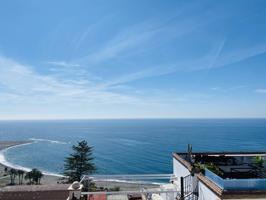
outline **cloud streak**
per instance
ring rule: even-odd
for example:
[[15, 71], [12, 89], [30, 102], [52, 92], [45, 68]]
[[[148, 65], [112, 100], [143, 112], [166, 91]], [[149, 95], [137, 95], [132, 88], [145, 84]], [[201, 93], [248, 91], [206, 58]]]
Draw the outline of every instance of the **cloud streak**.
[[256, 89], [255, 92], [258, 93], [262, 94], [266, 94], [266, 89], [265, 89], [259, 88], [261, 89]]
[[[133, 73], [126, 74], [105, 82], [99, 85], [99, 87], [106, 87], [114, 85], [125, 84], [130, 82], [148, 78], [171, 74], [181, 72], [195, 72], [205, 70], [215, 69], [229, 66], [238, 62], [244, 61], [255, 56], [261, 55], [266, 52], [266, 45], [264, 49], [261, 45], [249, 48], [231, 51], [224, 56], [220, 56], [225, 43], [225, 39], [221, 43], [207, 54], [203, 56], [193, 60], [186, 60], [170, 64], [166, 64], [164, 65], [151, 67], [143, 66], [144, 70], [137, 71]], [[234, 87], [229, 90], [240, 89]], [[242, 88], [247, 86], [241, 86]]]
[[80, 67], [80, 65], [78, 64], [69, 63], [65, 61], [46, 61], [48, 62], [44, 62], [50, 65], [56, 66], [69, 67]]
[[[193, 32], [194, 31], [201, 28], [210, 23], [221, 17], [217, 16], [210, 18], [208, 17], [210, 13], [203, 13], [196, 16], [188, 16], [185, 20], [180, 16], [185, 13], [181, 12], [177, 14], [168, 16], [164, 19], [159, 20], [159, 22], [151, 19], [125, 28], [117, 33], [110, 39], [107, 41], [99, 48], [85, 56], [75, 59], [75, 62], [86, 64], [94, 64], [106, 61], [111, 59], [118, 58], [125, 54], [134, 52], [135, 53], [148, 51], [161, 43], [168, 42], [172, 40], [175, 40]], [[85, 38], [81, 37], [81, 41]], [[85, 34], [87, 34], [85, 30]]]
[[260, 43], [262, 44], [259, 44], [247, 47], [237, 48], [230, 51], [229, 51], [222, 56], [220, 58], [214, 66], [214, 68], [226, 66], [232, 64], [239, 62], [244, 61], [250, 58], [261, 55], [266, 53], [266, 44], [264, 43]]
[[74, 81], [70, 79], [68, 80], [61, 80], [53, 76], [49, 75], [43, 75], [34, 71], [33, 67], [19, 63], [18, 62], [6, 57], [0, 56], [0, 83], [5, 89], [4, 94], [1, 89], [1, 93], [7, 97], [15, 99], [20, 101], [23, 100], [28, 103], [29, 102], [33, 102], [37, 100], [42, 100], [42, 102], [72, 102], [103, 103], [109, 102], [110, 103], [114, 103], [129, 102], [137, 100], [132, 97], [112, 92], [106, 91], [102, 88], [101, 90], [94, 86], [86, 83], [78, 84]]

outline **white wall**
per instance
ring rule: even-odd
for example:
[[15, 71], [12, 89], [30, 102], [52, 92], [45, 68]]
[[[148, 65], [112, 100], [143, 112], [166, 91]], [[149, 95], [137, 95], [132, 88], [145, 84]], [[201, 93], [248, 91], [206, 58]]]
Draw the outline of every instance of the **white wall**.
[[198, 184], [199, 194], [199, 199], [197, 200], [220, 200], [220, 198], [218, 198], [218, 196], [207, 187], [206, 187], [200, 180]]
[[175, 177], [176, 178], [174, 182], [177, 186], [178, 189], [180, 189], [180, 177], [184, 177], [190, 175], [190, 171], [178, 161], [174, 158], [173, 159], [173, 170]]
[[174, 158], [173, 159], [173, 171], [175, 176], [179, 178], [183, 176], [183, 177], [189, 175], [190, 175], [190, 174], [189, 170], [178, 161]]

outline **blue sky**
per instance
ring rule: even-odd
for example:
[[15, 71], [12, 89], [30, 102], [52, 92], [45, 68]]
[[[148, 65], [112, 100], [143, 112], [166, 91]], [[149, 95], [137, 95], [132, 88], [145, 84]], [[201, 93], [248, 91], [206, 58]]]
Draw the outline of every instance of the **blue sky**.
[[18, 1], [0, 1], [0, 119], [39, 119], [96, 118], [185, 118], [266, 117], [266, 2], [254, 0], [250, 1], [218, 1], [136, 0], [132, 1], [120, 0], [96, 1], [82, 0], [76, 1], [32, 0]]

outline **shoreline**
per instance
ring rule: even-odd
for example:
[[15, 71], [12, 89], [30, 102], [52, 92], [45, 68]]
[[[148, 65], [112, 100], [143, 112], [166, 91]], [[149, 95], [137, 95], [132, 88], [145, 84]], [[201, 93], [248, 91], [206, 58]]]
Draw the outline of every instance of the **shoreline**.
[[[1, 142], [0, 140], [0, 165], [2, 165], [6, 167], [18, 170], [22, 170], [26, 172], [31, 171], [31, 168], [25, 167], [23, 167], [23, 166], [8, 162], [5, 157], [4, 154], [4, 152], [13, 148], [16, 148], [20, 146], [29, 145], [39, 140], [33, 138], [32, 140], [24, 141], [5, 141]], [[53, 172], [42, 171], [42, 172], [44, 175], [60, 177], [63, 178], [64, 176], [60, 174], [52, 173]]]
[[[29, 141], [31, 140], [27, 141], [0, 141], [0, 187], [3, 187], [8, 185], [10, 181], [10, 178], [8, 172], [5, 170], [9, 169], [24, 170], [22, 171], [27, 172], [31, 170], [30, 168], [25, 167], [11, 163], [7, 161], [6, 160], [4, 156], [4, 152], [12, 148], [15, 148], [19, 146], [25, 145], [29, 145], [33, 143], [35, 141]], [[64, 177], [59, 175], [46, 172], [42, 171], [43, 175], [44, 175], [41, 181], [42, 185], [59, 184], [60, 178], [62, 178]]]
[[32, 143], [32, 141], [0, 141], [0, 151], [16, 146], [28, 144]]
[[18, 170], [22, 170], [26, 172], [30, 171], [32, 169], [29, 169], [29, 168], [14, 164], [7, 161], [4, 155], [5, 152], [10, 149], [15, 148], [19, 146], [28, 145], [32, 143], [31, 141], [5, 141], [1, 142], [0, 140], [0, 165], [10, 168]]
[[[6, 160], [3, 153], [9, 149], [24, 145], [29, 145], [37, 141], [32, 140], [34, 141], [28, 140], [30, 141], [0, 141], [0, 187], [4, 187], [8, 185], [10, 181], [10, 178], [8, 172], [6, 172], [6, 169], [10, 169], [23, 170], [24, 172], [28, 172], [32, 169], [25, 167], [14, 164], [7, 161]], [[155, 188], [159, 186], [158, 183], [148, 183], [132, 182], [120, 180], [115, 180], [112, 179], [108, 180], [95, 180], [97, 187], [106, 187], [111, 188], [118, 187], [122, 190], [138, 189], [140, 185], [142, 185], [148, 188]], [[41, 181], [41, 185], [45, 185], [64, 184], [65, 182], [64, 177], [63, 175], [55, 174], [43, 171], [42, 170], [43, 175], [44, 175]], [[27, 181], [24, 181], [24, 186], [26, 182]]]

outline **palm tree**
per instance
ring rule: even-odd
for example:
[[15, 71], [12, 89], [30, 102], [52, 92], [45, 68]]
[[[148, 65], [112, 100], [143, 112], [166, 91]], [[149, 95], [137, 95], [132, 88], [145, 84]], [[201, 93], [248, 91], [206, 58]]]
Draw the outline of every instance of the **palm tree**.
[[42, 172], [37, 169], [33, 169], [34, 179], [35, 184], [40, 184], [41, 179], [43, 176]]
[[4, 168], [5, 176], [7, 174], [8, 170], [8, 168], [6, 167]]
[[43, 176], [42, 172], [35, 168], [33, 169], [29, 172], [26, 173], [25, 179], [28, 179], [29, 180], [29, 184], [34, 184], [32, 183], [36, 184], [40, 184], [41, 180], [41, 179]]
[[18, 171], [19, 183], [21, 186], [23, 182], [23, 177], [25, 172], [22, 170], [18, 170], [17, 173]]
[[29, 184], [32, 184], [33, 175], [31, 170], [30, 172], [27, 172], [24, 178], [29, 181]]
[[10, 180], [11, 182], [10, 183], [11, 185], [15, 185], [15, 179], [17, 174], [17, 170], [16, 170], [12, 168], [12, 169], [9, 170]]
[[43, 175], [41, 171], [38, 175], [38, 184], [41, 184], [41, 179], [43, 176]]

